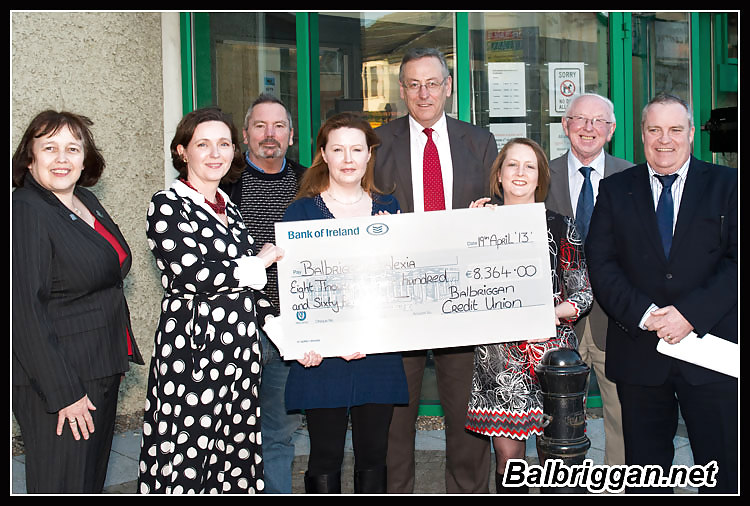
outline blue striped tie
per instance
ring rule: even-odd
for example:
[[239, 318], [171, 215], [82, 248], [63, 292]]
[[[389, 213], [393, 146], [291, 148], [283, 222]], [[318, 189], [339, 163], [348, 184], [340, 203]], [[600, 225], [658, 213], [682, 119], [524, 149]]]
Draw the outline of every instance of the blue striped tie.
[[594, 200], [593, 189], [590, 176], [592, 169], [591, 167], [582, 167], [578, 170], [584, 175], [584, 181], [582, 185], [576, 209], [575, 219], [575, 223], [580, 234], [583, 242], [585, 242], [588, 232], [590, 221], [594, 206]]
[[674, 206], [671, 187], [678, 175], [676, 174], [662, 176], [656, 175], [663, 187], [656, 209], [657, 222], [666, 258], [670, 252], [673, 234]]

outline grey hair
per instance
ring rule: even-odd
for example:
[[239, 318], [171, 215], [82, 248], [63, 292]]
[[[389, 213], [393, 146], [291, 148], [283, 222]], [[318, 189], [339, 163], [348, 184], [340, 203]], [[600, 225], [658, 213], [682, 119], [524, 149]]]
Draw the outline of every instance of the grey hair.
[[576, 95], [572, 98], [567, 107], [567, 111], [568, 110], [572, 109], [573, 105], [580, 99], [584, 97], [595, 97], [601, 100], [605, 104], [608, 109], [610, 116], [612, 122], [616, 122], [613, 102], [608, 98], [598, 94], [594, 93], [584, 93], [582, 94]]
[[290, 130], [293, 129], [292, 117], [291, 113], [285, 104], [279, 99], [273, 95], [268, 93], [261, 93], [258, 97], [247, 110], [244, 121], [244, 129], [247, 130], [249, 120], [252, 114], [253, 108], [259, 104], [268, 103], [273, 103], [281, 105], [286, 110], [287, 117], [289, 124]]
[[693, 112], [691, 106], [685, 101], [679, 97], [668, 93], [660, 92], [647, 103], [642, 110], [641, 121], [641, 128], [643, 128], [648, 110], [653, 104], [679, 104], [685, 109], [688, 116], [690, 128], [694, 128]]
[[443, 77], [444, 79], [450, 76], [450, 71], [444, 55], [441, 51], [435, 48], [411, 48], [407, 50], [402, 59], [399, 71], [399, 81], [403, 83], [404, 75], [404, 68], [407, 63], [411, 61], [427, 57], [433, 57], [438, 59], [441, 64], [443, 71]]

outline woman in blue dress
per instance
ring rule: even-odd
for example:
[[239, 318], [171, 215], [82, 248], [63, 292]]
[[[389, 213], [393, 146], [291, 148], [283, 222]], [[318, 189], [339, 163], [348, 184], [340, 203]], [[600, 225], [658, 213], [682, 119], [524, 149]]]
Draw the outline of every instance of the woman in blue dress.
[[[313, 350], [292, 365], [286, 385], [286, 406], [288, 410], [305, 410], [310, 441], [310, 454], [305, 479], [306, 493], [341, 493], [341, 472], [348, 421], [351, 415], [352, 437], [355, 459], [354, 493], [386, 493], [386, 459], [388, 432], [394, 404], [408, 403], [407, 386], [400, 353], [385, 353], [366, 356], [360, 353], [323, 359]], [[287, 209], [283, 221], [345, 218], [399, 212], [400, 208], [395, 198], [379, 193], [373, 184], [374, 148], [379, 143], [376, 135], [367, 121], [352, 113], [342, 113], [328, 119], [318, 133], [315, 159], [301, 181], [298, 197]]]

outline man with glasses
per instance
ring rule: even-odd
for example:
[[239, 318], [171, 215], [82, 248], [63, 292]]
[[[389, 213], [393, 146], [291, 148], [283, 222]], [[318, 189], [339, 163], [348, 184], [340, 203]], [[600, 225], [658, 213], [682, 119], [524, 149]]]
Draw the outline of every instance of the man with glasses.
[[[611, 140], [616, 127], [614, 107], [610, 100], [597, 94], [589, 93], [575, 96], [571, 101], [562, 120], [563, 129], [570, 142], [570, 149], [566, 154], [550, 161], [550, 187], [545, 203], [548, 209], [575, 219], [580, 234], [585, 242], [589, 221], [595, 204], [600, 180], [632, 166], [632, 162], [612, 156], [604, 151], [605, 144]], [[605, 465], [621, 465], [625, 463], [620, 407], [615, 384], [606, 377], [604, 369], [608, 318], [596, 301], [596, 292], [594, 292], [595, 300], [589, 313], [578, 320], [574, 328], [579, 341], [578, 350], [582, 358], [595, 372], [602, 400], [605, 435]]]
[[[375, 184], [385, 192], [393, 191], [404, 213], [469, 207], [471, 201], [488, 194], [490, 168], [497, 155], [496, 141], [488, 130], [448, 117], [444, 111], [446, 99], [452, 95], [452, 80], [445, 58], [438, 49], [409, 49], [402, 59], [399, 75], [400, 93], [410, 114], [375, 129], [381, 142], [376, 152]], [[464, 423], [471, 390], [474, 351], [472, 346], [433, 350], [440, 400], [445, 415], [446, 435], [446, 493], [489, 493], [490, 447], [488, 439], [464, 430]], [[415, 477], [414, 448], [419, 401], [426, 360], [426, 350], [402, 353], [410, 394], [409, 406], [395, 406], [388, 442], [387, 475], [388, 493], [413, 493]]]

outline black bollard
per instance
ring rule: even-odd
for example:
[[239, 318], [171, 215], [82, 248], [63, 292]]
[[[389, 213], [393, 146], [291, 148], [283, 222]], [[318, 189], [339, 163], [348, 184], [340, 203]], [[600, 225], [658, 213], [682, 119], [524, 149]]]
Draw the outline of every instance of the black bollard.
[[[576, 350], [564, 348], [548, 350], [535, 368], [540, 384], [543, 397], [543, 418], [544, 436], [537, 436], [537, 446], [542, 462], [554, 459], [559, 460], [568, 467], [582, 463], [591, 444], [585, 433], [585, 401], [588, 384], [589, 367], [585, 364]], [[541, 487], [541, 493], [577, 494], [586, 492], [586, 488], [581, 486], [565, 486], [563, 487]]]

